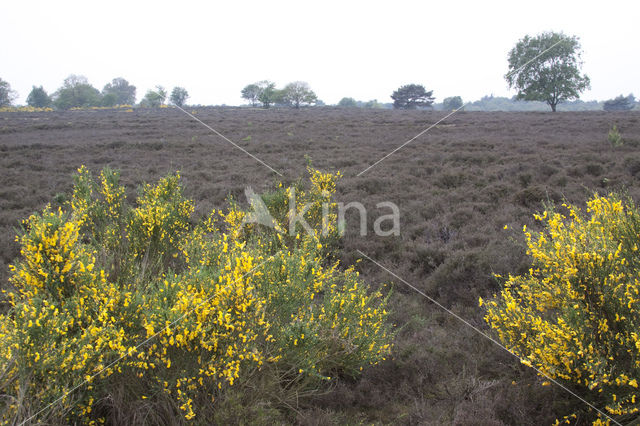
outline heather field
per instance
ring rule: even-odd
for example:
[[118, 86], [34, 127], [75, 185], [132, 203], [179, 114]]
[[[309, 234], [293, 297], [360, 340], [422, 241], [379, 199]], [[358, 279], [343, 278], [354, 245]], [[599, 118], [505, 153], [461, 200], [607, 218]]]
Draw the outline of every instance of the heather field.
[[[491, 334], [478, 300], [500, 292], [501, 284], [493, 275], [524, 274], [529, 268], [522, 227], [539, 228], [532, 215], [553, 203], [569, 202], [581, 207], [595, 193], [622, 192], [640, 201], [640, 114], [636, 112], [615, 113], [599, 112], [458, 112], [364, 173], [359, 173], [443, 117], [443, 111], [370, 110], [357, 108], [314, 107], [305, 109], [189, 108], [188, 112], [279, 172], [281, 176], [176, 108], [156, 108], [0, 113], [0, 277], [3, 288], [8, 288], [9, 266], [20, 253], [15, 237], [21, 221], [50, 203], [54, 209], [72, 200], [73, 175], [82, 164], [96, 176], [105, 166], [119, 170], [128, 200], [134, 200], [139, 187], [180, 170], [185, 197], [194, 200], [193, 220], [204, 218], [213, 209], [224, 209], [230, 196], [246, 208], [245, 189], [250, 186], [257, 194], [307, 178], [308, 160], [319, 171], [343, 174], [336, 185], [336, 202], [361, 202], [367, 209], [366, 235], [361, 235], [359, 218], [353, 210], [347, 214], [346, 235], [337, 241], [337, 255], [343, 266], [354, 265], [370, 291], [393, 289], [388, 306], [395, 334], [391, 357], [364, 370], [360, 377], [336, 376], [306, 395], [265, 394], [264, 400], [243, 397], [252, 384], [243, 382], [218, 401], [225, 409], [212, 417], [221, 425], [242, 417], [249, 423], [350, 424], [547, 424], [583, 408], [581, 402], [557, 386], [542, 386], [544, 379], [468, 325]], [[374, 220], [390, 211], [375, 205], [392, 201], [400, 210], [400, 236], [375, 236]], [[403, 279], [469, 323], [465, 324], [409, 287]], [[624, 142], [614, 148], [607, 135], [615, 123]]]

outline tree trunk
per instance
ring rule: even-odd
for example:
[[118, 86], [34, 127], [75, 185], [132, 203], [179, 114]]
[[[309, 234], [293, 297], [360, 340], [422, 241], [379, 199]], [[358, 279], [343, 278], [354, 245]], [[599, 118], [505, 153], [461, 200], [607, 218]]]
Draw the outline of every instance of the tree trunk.
[[550, 104], [552, 111], [552, 112], [556, 112], [556, 105], [557, 104], [553, 103], [551, 104]]

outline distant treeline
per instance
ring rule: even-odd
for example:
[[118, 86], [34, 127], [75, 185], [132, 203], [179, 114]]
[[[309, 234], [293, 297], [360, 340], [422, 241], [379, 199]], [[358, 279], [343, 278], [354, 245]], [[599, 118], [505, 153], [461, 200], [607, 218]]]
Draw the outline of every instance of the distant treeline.
[[[548, 111], [549, 107], [545, 102], [535, 101], [524, 101], [513, 98], [501, 97], [491, 95], [485, 96], [478, 100], [465, 105], [463, 110], [470, 111]], [[558, 104], [557, 111], [602, 111], [605, 101], [588, 101], [576, 100], [574, 101], [569, 101]], [[443, 110], [443, 103], [433, 105], [435, 110]]]
[[[488, 95], [476, 101], [465, 103], [460, 96], [447, 97], [440, 103], [434, 103], [433, 91], [427, 91], [423, 86], [414, 84], [402, 86], [391, 95], [394, 102], [383, 103], [376, 99], [364, 101], [345, 96], [337, 104], [329, 105], [319, 100], [306, 82], [298, 81], [288, 84], [282, 89], [276, 89], [274, 83], [265, 80], [246, 86], [242, 91], [242, 97], [255, 107], [259, 104], [268, 109], [269, 105], [294, 107], [307, 106], [321, 107], [326, 105], [347, 108], [386, 109], [396, 108], [450, 111], [459, 109], [467, 111], [547, 111], [549, 107], [546, 102], [518, 100], [516, 96], [511, 98]], [[123, 78], [115, 78], [100, 91], [91, 85], [85, 76], [70, 75], [54, 93], [48, 94], [42, 86], [34, 86], [27, 99], [27, 104], [32, 107], [44, 108], [49, 107], [63, 110], [73, 108], [96, 107], [112, 107], [118, 105], [134, 105], [136, 101], [136, 87]], [[633, 94], [604, 101], [586, 101], [578, 100], [561, 102], [557, 106], [557, 111], [626, 111], [640, 108]], [[184, 106], [190, 94], [183, 87], [176, 87], [169, 93], [160, 85], [154, 89], [148, 90], [137, 106], [156, 107], [163, 106], [167, 100], [174, 105]], [[18, 95], [5, 80], [0, 79], [0, 107], [12, 107]]]
[[[50, 95], [42, 86], [33, 86], [31, 91], [27, 97], [27, 106], [37, 108], [54, 108], [60, 110], [79, 108], [111, 107], [136, 104], [136, 87], [121, 77], [114, 78], [111, 82], [106, 84], [101, 92], [90, 83], [85, 76], [71, 74], [65, 79], [62, 86]], [[171, 103], [177, 106], [183, 106], [189, 97], [187, 90], [181, 87], [174, 87], [170, 95], [163, 87], [158, 85], [154, 90], [148, 90], [138, 105], [144, 107], [159, 107], [165, 105], [168, 96]], [[7, 107], [12, 107], [15, 100], [18, 96], [16, 92], [12, 90], [10, 84], [0, 78], [0, 108]]]
[[[470, 111], [548, 111], [549, 107], [545, 102], [535, 101], [524, 101], [506, 97], [487, 95], [476, 101], [465, 104], [461, 110]], [[558, 104], [557, 111], [622, 111], [634, 109], [636, 110], [640, 109], [639, 103], [635, 101], [632, 94], [626, 97], [620, 96], [614, 99], [606, 101], [583, 101], [581, 100], [569, 101]], [[393, 109], [393, 103], [381, 103], [375, 100], [371, 101], [359, 101], [355, 100], [345, 105], [338, 104], [338, 106], [367, 108], [378, 108]], [[441, 102], [421, 109], [444, 110], [450, 110], [454, 108], [445, 107], [445, 103]], [[620, 101], [621, 98], [625, 100], [622, 104]]]

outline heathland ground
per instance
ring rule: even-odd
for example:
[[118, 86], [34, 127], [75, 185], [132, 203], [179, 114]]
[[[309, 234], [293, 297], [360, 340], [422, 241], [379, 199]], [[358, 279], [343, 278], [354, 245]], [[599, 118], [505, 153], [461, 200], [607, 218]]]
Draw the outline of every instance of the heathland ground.
[[[365, 253], [476, 326], [486, 330], [477, 299], [498, 292], [500, 284], [492, 274], [521, 273], [528, 268], [521, 229], [524, 224], [535, 227], [532, 215], [547, 203], [567, 201], [581, 205], [595, 192], [623, 191], [640, 201], [640, 114], [595, 112], [573, 113], [507, 113], [459, 112], [360, 176], [361, 171], [442, 117], [443, 112], [316, 108], [297, 110], [282, 109], [208, 108], [188, 109], [196, 116], [281, 173], [281, 177], [177, 109], [168, 108], [27, 113], [0, 112], [0, 278], [5, 286], [9, 265], [19, 253], [14, 237], [22, 219], [51, 202], [54, 206], [68, 200], [74, 171], [83, 164], [96, 173], [106, 165], [119, 170], [132, 200], [138, 186], [180, 169], [187, 196], [196, 201], [196, 216], [224, 206], [229, 195], [245, 204], [244, 189], [250, 186], [257, 194], [270, 188], [278, 181], [291, 182], [306, 174], [307, 155], [317, 169], [342, 172], [337, 191], [338, 202], [358, 201], [368, 208], [367, 235], [361, 237], [359, 219], [354, 210], [347, 215], [347, 232], [341, 243], [341, 261], [353, 264]], [[372, 288], [393, 282], [392, 317], [398, 331], [393, 358], [367, 372], [357, 381], [336, 381], [329, 393], [299, 402], [297, 419], [304, 424], [358, 421], [410, 423], [542, 424], [572, 412], [581, 403], [555, 386], [542, 386], [538, 377], [512, 357], [366, 259], [356, 266]], [[386, 200], [400, 208], [401, 236], [377, 236], [372, 233], [375, 219], [390, 212], [375, 205]], [[613, 148], [606, 136], [615, 123], [625, 144]]]

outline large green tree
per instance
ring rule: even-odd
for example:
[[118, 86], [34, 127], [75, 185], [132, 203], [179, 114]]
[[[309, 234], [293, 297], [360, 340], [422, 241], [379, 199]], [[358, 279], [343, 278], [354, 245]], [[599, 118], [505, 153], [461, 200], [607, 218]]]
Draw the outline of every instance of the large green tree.
[[579, 98], [579, 94], [590, 87], [590, 79], [585, 75], [581, 74], [581, 47], [577, 36], [568, 36], [561, 33], [545, 32], [534, 37], [526, 36], [520, 40], [510, 52], [508, 57], [509, 71], [505, 76], [510, 88], [518, 89], [517, 99], [546, 102], [555, 113], [558, 103]]
[[33, 86], [32, 89], [27, 98], [27, 105], [38, 108], [45, 108], [50, 106], [52, 102], [51, 97], [47, 93], [42, 86], [39, 87]]
[[285, 104], [293, 107], [298, 108], [302, 105], [306, 105], [314, 103], [317, 101], [317, 96], [309, 87], [308, 83], [301, 81], [296, 81], [286, 85], [282, 91], [282, 98]]
[[6, 81], [5, 81], [0, 78], [0, 107], [10, 106], [17, 96], [15, 92], [11, 88], [10, 84]]
[[422, 85], [414, 84], [408, 84], [401, 87], [392, 93], [391, 98], [394, 100], [393, 107], [399, 109], [415, 109], [419, 107], [427, 107], [431, 106], [434, 100], [433, 91], [427, 91]]
[[56, 91], [53, 95], [53, 104], [59, 109], [67, 109], [75, 107], [81, 107], [100, 106], [102, 97], [99, 91], [89, 83], [86, 77], [72, 74], [64, 80], [63, 86]]
[[[102, 93], [103, 96], [108, 99], [108, 103], [113, 103], [113, 105], [134, 105], [136, 98], [136, 87], [132, 85], [124, 78], [119, 77], [112, 80], [112, 81], [104, 86]], [[111, 104], [106, 106], [112, 106]]]

